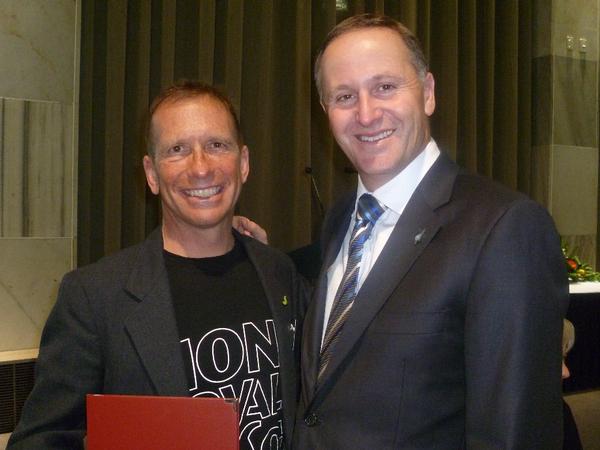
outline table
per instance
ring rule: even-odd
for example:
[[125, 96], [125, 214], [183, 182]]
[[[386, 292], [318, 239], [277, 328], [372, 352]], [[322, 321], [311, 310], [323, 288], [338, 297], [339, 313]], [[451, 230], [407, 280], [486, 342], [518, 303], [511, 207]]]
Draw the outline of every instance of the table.
[[570, 305], [566, 316], [573, 324], [575, 328], [575, 344], [565, 360], [572, 376], [563, 382], [564, 392], [573, 392], [600, 388], [600, 283], [575, 283], [570, 290]]

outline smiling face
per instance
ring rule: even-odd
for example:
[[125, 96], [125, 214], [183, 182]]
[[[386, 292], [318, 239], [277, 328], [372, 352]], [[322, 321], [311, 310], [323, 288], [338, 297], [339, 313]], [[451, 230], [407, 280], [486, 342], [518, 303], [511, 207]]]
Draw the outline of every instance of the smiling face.
[[354, 30], [336, 37], [324, 51], [321, 63], [323, 94], [322, 105], [328, 116], [331, 129], [337, 142], [355, 167], [368, 190], [373, 191], [390, 180], [401, 171], [424, 149], [430, 138], [428, 118], [435, 110], [434, 83], [433, 77], [429, 72], [421, 79], [411, 61], [411, 56], [401, 37], [395, 31], [385, 28], [377, 27]]
[[231, 222], [236, 202], [249, 171], [248, 148], [239, 146], [232, 117], [222, 103], [208, 95], [193, 97], [163, 102], [153, 114], [151, 124], [152, 141], [154, 146], [154, 157], [145, 156], [143, 163], [148, 184], [153, 194], [160, 195], [163, 215], [163, 228], [168, 233], [181, 235], [209, 229], [219, 229], [230, 234]]

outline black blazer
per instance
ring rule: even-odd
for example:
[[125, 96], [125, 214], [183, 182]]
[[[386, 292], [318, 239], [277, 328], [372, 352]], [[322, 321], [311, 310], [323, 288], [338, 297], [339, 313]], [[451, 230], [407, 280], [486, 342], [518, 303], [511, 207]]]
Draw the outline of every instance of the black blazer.
[[319, 387], [316, 382], [327, 282], [327, 271], [337, 254], [349, 224], [355, 194], [336, 205], [329, 213], [324, 228], [324, 262], [314, 297], [305, 317], [302, 363], [302, 391], [294, 441], [296, 449], [492, 449], [560, 449], [562, 445], [561, 362], [561, 324], [568, 302], [568, 287], [558, 236], [547, 212], [537, 204], [486, 179], [463, 172], [443, 153], [417, 188], [375, 264], [359, 292]]
[[[57, 301], [44, 328], [36, 370], [35, 386], [25, 405], [21, 419], [10, 439], [8, 449], [81, 449], [85, 432], [85, 393], [100, 393], [175, 396], [189, 396], [188, 387], [163, 256], [162, 234], [158, 228], [142, 243], [102, 259], [98, 262], [67, 274], [62, 281]], [[237, 234], [256, 269], [271, 307], [280, 351], [280, 376], [286, 437], [291, 437], [296, 403], [298, 398], [299, 336], [294, 336], [301, 328], [306, 296], [303, 283], [288, 257], [250, 238]], [[285, 295], [289, 301], [285, 306], [282, 301]]]

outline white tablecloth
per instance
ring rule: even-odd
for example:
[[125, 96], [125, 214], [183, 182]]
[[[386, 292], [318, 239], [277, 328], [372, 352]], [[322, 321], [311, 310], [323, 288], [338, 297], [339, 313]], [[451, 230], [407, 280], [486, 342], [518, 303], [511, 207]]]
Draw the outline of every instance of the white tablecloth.
[[575, 283], [569, 283], [569, 290], [571, 294], [594, 293], [600, 292], [600, 282], [579, 282]]

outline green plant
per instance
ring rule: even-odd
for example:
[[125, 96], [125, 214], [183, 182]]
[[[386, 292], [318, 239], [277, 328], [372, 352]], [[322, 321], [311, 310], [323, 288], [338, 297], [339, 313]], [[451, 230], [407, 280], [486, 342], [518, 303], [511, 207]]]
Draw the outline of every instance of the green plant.
[[574, 282], [589, 281], [600, 281], [600, 272], [596, 272], [589, 264], [582, 262], [574, 253], [570, 251], [567, 244], [563, 242], [562, 245], [562, 249], [565, 260], [566, 267], [569, 280]]

